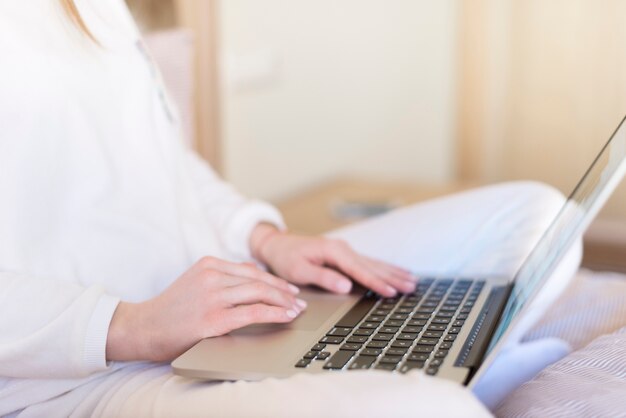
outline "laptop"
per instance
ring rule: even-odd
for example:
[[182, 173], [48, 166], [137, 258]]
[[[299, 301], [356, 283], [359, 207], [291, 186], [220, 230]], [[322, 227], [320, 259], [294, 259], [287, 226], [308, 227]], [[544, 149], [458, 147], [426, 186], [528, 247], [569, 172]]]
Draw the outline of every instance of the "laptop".
[[528, 309], [559, 264], [580, 237], [624, 176], [626, 169], [626, 123], [624, 118], [514, 277], [506, 278], [422, 277], [413, 293], [387, 299], [364, 289], [358, 289], [349, 295], [335, 295], [313, 289], [303, 289], [301, 295], [308, 303], [308, 309], [291, 324], [253, 325], [219, 337], [204, 339], [172, 362], [174, 373], [187, 377], [226, 380], [257, 380], [269, 377], [285, 377], [298, 373], [333, 373], [369, 369], [380, 369], [395, 373], [405, 373], [418, 368], [428, 374], [472, 386], [476, 384], [509, 339], [518, 334], [522, 318], [531, 313]]

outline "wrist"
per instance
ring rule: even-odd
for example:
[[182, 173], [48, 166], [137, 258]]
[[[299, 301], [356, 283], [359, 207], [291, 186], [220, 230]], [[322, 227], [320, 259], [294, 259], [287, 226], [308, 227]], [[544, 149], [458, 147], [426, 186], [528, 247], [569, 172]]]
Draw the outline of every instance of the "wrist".
[[263, 248], [267, 247], [267, 243], [277, 236], [283, 234], [276, 226], [265, 223], [259, 223], [254, 229], [250, 238], [250, 248], [252, 256], [258, 261], [264, 264], [268, 265], [268, 259]]
[[107, 361], [121, 361], [150, 360], [150, 356], [146, 347], [148, 345], [144, 336], [146, 331], [145, 327], [140, 324], [141, 320], [141, 304], [125, 302], [120, 302], [115, 311], [108, 330], [106, 349], [106, 357]]

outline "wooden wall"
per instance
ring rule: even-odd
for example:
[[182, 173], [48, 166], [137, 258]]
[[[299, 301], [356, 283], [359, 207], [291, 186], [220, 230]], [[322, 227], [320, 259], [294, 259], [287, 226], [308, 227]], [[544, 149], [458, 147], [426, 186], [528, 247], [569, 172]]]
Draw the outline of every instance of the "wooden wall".
[[[546, 181], [566, 192], [570, 191], [626, 112], [626, 27], [623, 20], [626, 15], [626, 2], [617, 0], [465, 0], [460, 33], [461, 58], [458, 171], [460, 178], [488, 182], [513, 179], [534, 179]], [[601, 216], [626, 222], [626, 185], [621, 187]]]

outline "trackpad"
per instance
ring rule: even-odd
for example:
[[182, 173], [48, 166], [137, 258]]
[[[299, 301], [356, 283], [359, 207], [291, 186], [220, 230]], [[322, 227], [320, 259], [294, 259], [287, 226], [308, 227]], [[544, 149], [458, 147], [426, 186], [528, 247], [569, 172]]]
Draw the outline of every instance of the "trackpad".
[[252, 333], [256, 334], [261, 330], [285, 330], [283, 329], [313, 331], [318, 329], [338, 312], [345, 312], [359, 300], [362, 295], [338, 295], [329, 293], [325, 291], [309, 288], [304, 288], [298, 296], [308, 302], [307, 309], [295, 320], [288, 324], [269, 324], [253, 325], [235, 332], [239, 335]]

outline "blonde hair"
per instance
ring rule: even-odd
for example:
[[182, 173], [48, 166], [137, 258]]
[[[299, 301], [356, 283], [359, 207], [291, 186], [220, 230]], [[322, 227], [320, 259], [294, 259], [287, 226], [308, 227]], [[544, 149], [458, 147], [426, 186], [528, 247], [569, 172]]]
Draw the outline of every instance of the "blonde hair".
[[97, 43], [97, 41], [85, 23], [80, 14], [74, 0], [60, 0], [63, 8], [66, 12], [70, 18], [82, 32], [92, 40]]

